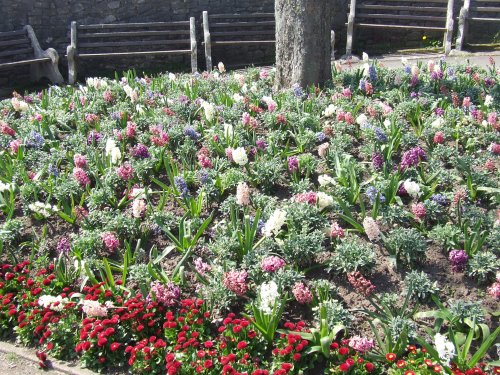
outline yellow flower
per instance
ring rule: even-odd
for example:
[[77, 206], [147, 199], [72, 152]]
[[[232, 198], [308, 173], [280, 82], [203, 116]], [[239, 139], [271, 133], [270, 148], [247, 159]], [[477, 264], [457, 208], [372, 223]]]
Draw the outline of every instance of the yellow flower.
[[423, 37], [422, 35], [422, 40], [426, 40], [427, 38], [427, 37], [425, 34]]

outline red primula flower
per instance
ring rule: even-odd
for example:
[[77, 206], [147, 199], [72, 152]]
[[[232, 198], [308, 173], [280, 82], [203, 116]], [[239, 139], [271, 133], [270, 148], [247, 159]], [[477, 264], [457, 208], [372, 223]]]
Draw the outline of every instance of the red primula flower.
[[387, 361], [392, 362], [397, 358], [396, 354], [392, 353], [387, 353], [386, 356]]

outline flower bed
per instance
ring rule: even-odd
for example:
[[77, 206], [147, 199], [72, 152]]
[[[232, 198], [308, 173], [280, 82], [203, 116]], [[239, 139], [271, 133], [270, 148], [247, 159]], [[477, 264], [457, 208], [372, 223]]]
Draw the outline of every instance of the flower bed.
[[442, 61], [388, 70], [371, 61], [358, 70], [335, 65], [331, 87], [272, 92], [273, 70], [250, 69], [241, 73], [226, 73], [222, 64], [217, 73], [189, 76], [172, 74], [140, 78], [129, 72], [116, 80], [92, 78], [80, 87], [53, 87], [43, 92], [0, 101], [0, 252], [3, 262], [0, 272], [0, 334], [36, 348], [42, 368], [48, 356], [79, 361], [93, 370], [128, 369], [133, 373], [206, 374], [424, 374], [443, 373], [466, 374], [500, 373], [495, 346], [499, 333], [498, 322], [500, 225], [499, 190], [500, 72], [491, 61], [487, 69], [470, 66], [449, 66]]

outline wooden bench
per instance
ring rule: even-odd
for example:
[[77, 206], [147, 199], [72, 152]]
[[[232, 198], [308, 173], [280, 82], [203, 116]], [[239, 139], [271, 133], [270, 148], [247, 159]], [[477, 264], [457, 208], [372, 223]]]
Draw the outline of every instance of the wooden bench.
[[456, 42], [456, 49], [461, 51], [466, 41], [466, 35], [468, 31], [469, 22], [484, 22], [488, 23], [495, 22], [500, 22], [500, 0], [488, 0], [474, 1], [472, 7], [469, 0], [464, 0], [464, 4], [460, 11], [460, 14], [458, 18], [458, 30]]
[[451, 50], [451, 46], [453, 30], [453, 12], [454, 0], [356, 0], [351, 0], [347, 25], [347, 33], [346, 56], [352, 56], [353, 35], [355, 27], [364, 28], [392, 29], [409, 30], [438, 31], [444, 32], [444, 44], [445, 53], [448, 54]]
[[193, 73], [197, 71], [197, 50], [195, 24], [195, 20], [192, 16], [189, 21], [168, 22], [132, 23], [110, 24], [96, 24], [80, 25], [75, 22], [71, 22], [71, 42], [67, 49], [68, 67], [69, 71], [68, 78], [69, 83], [73, 84], [77, 80], [78, 66], [78, 61], [82, 59], [109, 58], [120, 58], [134, 56], [191, 55], [191, 68]]
[[58, 65], [59, 57], [57, 52], [53, 49], [42, 50], [31, 26], [27, 25], [21, 30], [0, 33], [0, 70], [5, 70], [20, 66], [30, 65], [31, 78], [36, 81], [40, 80], [43, 77], [47, 77], [53, 84], [58, 84], [64, 81], [58, 69]]
[[274, 13], [229, 14], [213, 14], [209, 15], [207, 11], [204, 11], [202, 16], [206, 65], [207, 71], [211, 71], [213, 66], [212, 59], [212, 47], [233, 45], [237, 46], [248, 45], [275, 45], [275, 20]]

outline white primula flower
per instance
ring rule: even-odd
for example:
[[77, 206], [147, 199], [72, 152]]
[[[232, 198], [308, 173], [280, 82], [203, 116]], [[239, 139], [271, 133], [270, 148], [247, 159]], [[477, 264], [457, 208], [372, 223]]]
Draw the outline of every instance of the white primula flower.
[[435, 347], [440, 359], [449, 367], [450, 362], [455, 356], [455, 347], [452, 342], [447, 339], [444, 335], [437, 333], [434, 338], [435, 342]]
[[237, 148], [232, 150], [232, 155], [234, 162], [241, 166], [243, 166], [247, 164], [248, 162], [248, 158], [245, 150], [243, 147], [239, 147]]
[[362, 61], [364, 62], [368, 62], [369, 60], [369, 55], [365, 52], [363, 52], [362, 55]]
[[268, 220], [265, 224], [263, 230], [264, 236], [269, 237], [273, 235], [277, 235], [283, 225], [285, 224], [287, 215], [285, 211], [280, 209], [276, 209]]
[[337, 108], [335, 105], [331, 104], [324, 110], [323, 115], [326, 117], [333, 117], [335, 115]]
[[277, 284], [273, 281], [262, 284], [260, 288], [260, 310], [269, 315], [273, 313], [274, 308], [279, 301], [280, 295]]
[[335, 180], [331, 177], [325, 174], [318, 176], [318, 183], [321, 185], [319, 186], [335, 185]]
[[420, 194], [420, 188], [419, 184], [415, 182], [408, 179], [404, 181], [403, 186], [407, 193], [413, 198], [417, 198]]
[[176, 75], [173, 73], [169, 73], [168, 76], [169, 80], [174, 81], [177, 79]]
[[316, 194], [317, 198], [317, 202], [318, 206], [320, 209], [321, 210], [334, 204], [332, 203], [334, 202], [332, 196], [322, 192], [317, 192]]

